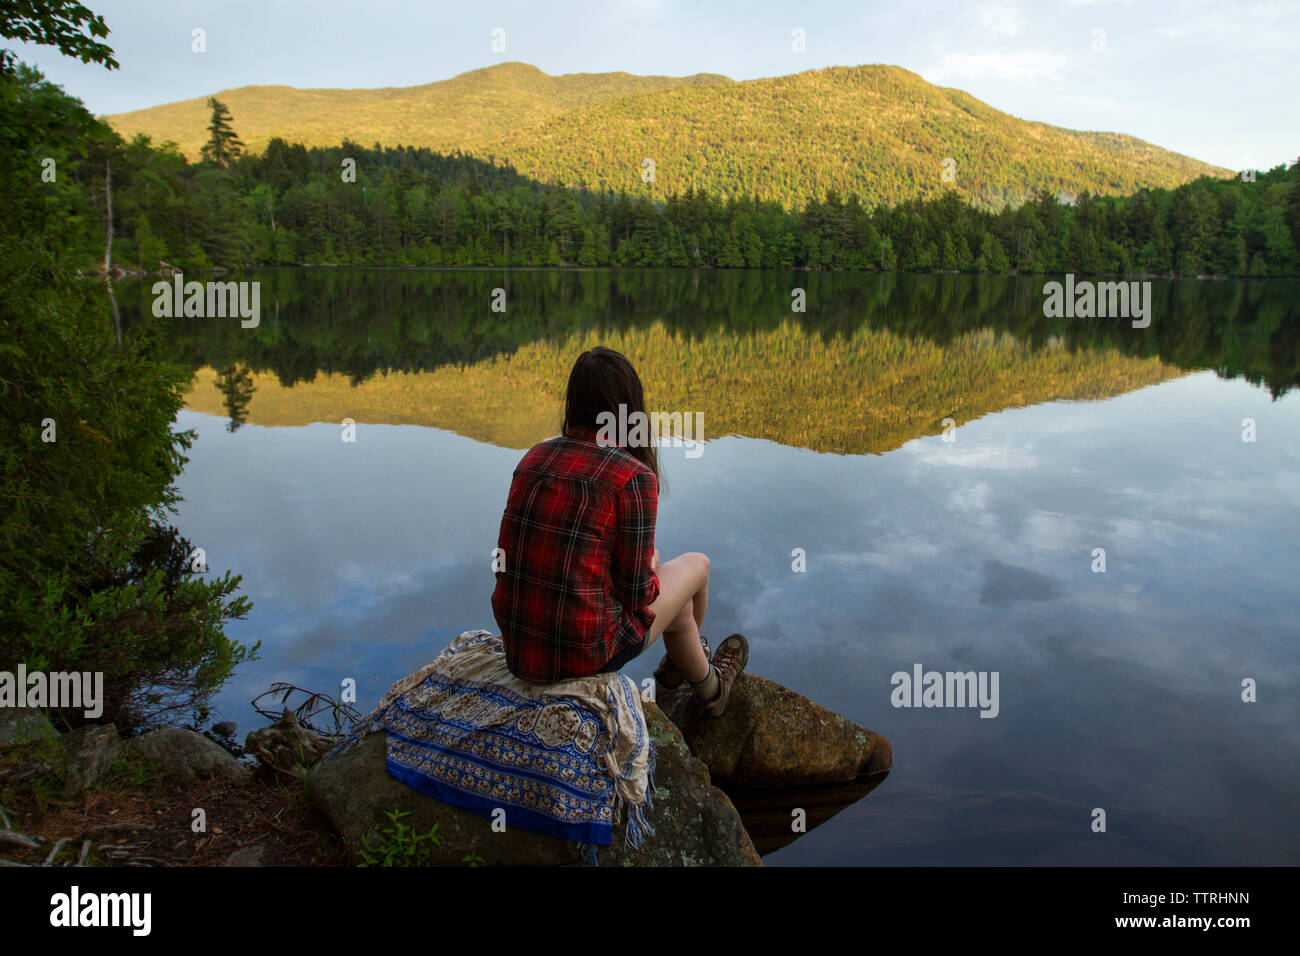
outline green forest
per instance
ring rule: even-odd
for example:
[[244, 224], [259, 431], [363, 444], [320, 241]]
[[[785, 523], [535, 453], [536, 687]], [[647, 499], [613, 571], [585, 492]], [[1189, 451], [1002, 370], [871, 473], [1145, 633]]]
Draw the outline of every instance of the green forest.
[[576, 266], [839, 269], [844, 270], [1125, 274], [1284, 277], [1300, 275], [1300, 169], [1295, 164], [1233, 179], [1203, 177], [1172, 189], [1144, 189], [1127, 196], [1080, 195], [1068, 204], [1046, 189], [1021, 206], [997, 211], [965, 202], [954, 190], [932, 199], [868, 206], [856, 196], [832, 192], [792, 210], [773, 200], [727, 198], [690, 188], [669, 196], [566, 188], [527, 179], [510, 166], [466, 155], [409, 147], [306, 147], [274, 138], [262, 153], [245, 153], [237, 137], [237, 120], [213, 99], [209, 142], [200, 161], [190, 163], [175, 147], [154, 145], [141, 134], [128, 143], [33, 70], [20, 64], [9, 79], [9, 95], [26, 104], [59, 99], [59, 112], [75, 118], [91, 148], [78, 154], [34, 138], [28, 142], [27, 174], [39, 181], [45, 161], [54, 159], [58, 179], [41, 184], [47, 211], [68, 219], [82, 268], [103, 267], [111, 190], [112, 264], [148, 272], [170, 267], [191, 271], [259, 265]]
[[[0, 670], [21, 661], [34, 670], [100, 672], [104, 681], [104, 717], [125, 729], [206, 718], [211, 694], [256, 650], [225, 637], [224, 622], [246, 616], [252, 605], [239, 592], [240, 578], [231, 573], [196, 574], [191, 563], [192, 546], [171, 523], [180, 500], [176, 484], [196, 434], [172, 429], [194, 372], [185, 365], [157, 358], [158, 330], [141, 323], [125, 337], [102, 282], [90, 281], [82, 273], [97, 235], [102, 256], [106, 242], [103, 178], [126, 156], [121, 144], [72, 100], [5, 55], [0, 55], [0, 260], [0, 400], [8, 425], [0, 442]], [[76, 3], [29, 18], [2, 11], [0, 33], [55, 45], [65, 54], [112, 67], [111, 50], [94, 38], [107, 35], [103, 21]], [[64, 708], [56, 716], [73, 727], [87, 720], [81, 710]], [[133, 181], [147, 191], [147, 176], [136, 170]]]

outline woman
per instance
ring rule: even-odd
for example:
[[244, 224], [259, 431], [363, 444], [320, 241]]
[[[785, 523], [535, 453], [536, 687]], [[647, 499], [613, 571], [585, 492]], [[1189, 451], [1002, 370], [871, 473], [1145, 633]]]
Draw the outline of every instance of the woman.
[[660, 477], [654, 437], [634, 445], [618, 446], [602, 428], [609, 420], [632, 421], [635, 413], [646, 414], [641, 381], [629, 361], [617, 352], [600, 346], [578, 356], [569, 378], [561, 436], [535, 445], [516, 467], [498, 538], [503, 559], [492, 601], [511, 672], [522, 679], [545, 684], [619, 670], [662, 636], [667, 652], [654, 676], [667, 689], [688, 682], [706, 715], [718, 716], [725, 710], [734, 680], [747, 664], [748, 644], [740, 634], [726, 638], [710, 661], [707, 643], [700, 634], [708, 599], [709, 559], [702, 553], [686, 553], [661, 564], [654, 543]]

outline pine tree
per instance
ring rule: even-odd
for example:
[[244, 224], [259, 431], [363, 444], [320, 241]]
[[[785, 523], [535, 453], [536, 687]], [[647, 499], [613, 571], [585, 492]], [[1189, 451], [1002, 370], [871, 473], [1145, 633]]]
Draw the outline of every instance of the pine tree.
[[167, 257], [165, 246], [156, 236], [147, 217], [140, 216], [136, 227], [135, 236], [137, 256], [137, 265], [146, 272], [151, 272], [159, 268], [159, 262]]
[[894, 270], [897, 266], [897, 256], [894, 250], [892, 241], [888, 235], [883, 235], [878, 242], [876, 252], [879, 262], [879, 266], [882, 271]]
[[208, 129], [210, 136], [208, 143], [204, 145], [201, 151], [203, 158], [211, 161], [220, 166], [226, 166], [241, 155], [243, 146], [230, 124], [232, 118], [225, 105], [214, 98], [209, 98], [208, 105], [212, 111], [212, 117]]
[[958, 267], [958, 256], [950, 235], [944, 234], [942, 240], [941, 250], [939, 254], [939, 264], [942, 269], [948, 271], [955, 271]]
[[957, 268], [963, 271], [967, 271], [972, 268], [972, 257], [968, 241], [964, 232], [960, 235], [957, 250]]
[[582, 231], [582, 245], [577, 258], [577, 264], [582, 267], [593, 267], [597, 264], [595, 248], [595, 239], [592, 228], [584, 228]]
[[744, 268], [746, 264], [741, 248], [740, 238], [734, 221], [726, 231], [722, 253], [717, 264], [721, 267], [732, 268]]
[[1004, 273], [1010, 271], [1010, 265], [1002, 246], [997, 237], [986, 232], [981, 244], [981, 257], [984, 263], [983, 270], [992, 273]]

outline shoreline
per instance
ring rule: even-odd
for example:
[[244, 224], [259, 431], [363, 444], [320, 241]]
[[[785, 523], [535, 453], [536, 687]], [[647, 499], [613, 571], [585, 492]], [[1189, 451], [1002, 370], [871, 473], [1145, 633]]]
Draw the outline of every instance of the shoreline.
[[[184, 776], [169, 773], [131, 744], [141, 737], [121, 739], [121, 749], [84, 789], [74, 784], [82, 770], [73, 731], [59, 736], [46, 715], [34, 738], [12, 743], [0, 740], [0, 867], [92, 866], [96, 867], [345, 866], [342, 847], [328, 822], [309, 802], [301, 782], [259, 764], [241, 763], [249, 773]], [[227, 752], [232, 760], [242, 757], [210, 735], [199, 735]], [[196, 832], [196, 808], [203, 810], [203, 827]], [[112, 724], [84, 725], [103, 730]], [[42, 721], [32, 713], [27, 716], [38, 724]]]
[[990, 272], [986, 271], [877, 269], [868, 270], [812, 267], [808, 266], [741, 268], [703, 265], [687, 266], [627, 266], [621, 265], [579, 266], [575, 264], [547, 265], [520, 264], [502, 265], [438, 265], [311, 263], [289, 264], [246, 264], [236, 267], [214, 267], [190, 270], [172, 266], [152, 271], [114, 267], [107, 273], [102, 269], [82, 270], [80, 276], [88, 279], [118, 281], [132, 279], [181, 275], [224, 275], [248, 270], [277, 269], [307, 270], [314, 269], [418, 271], [469, 271], [620, 272], [663, 271], [684, 272], [699, 271], [722, 272], [815, 272], [839, 274], [884, 275], [933, 275], [983, 277], [1046, 277], [1069, 274], [1124, 279], [1265, 282], [1300, 282], [1300, 276], [1244, 276], [1204, 273], [1192, 276], [1172, 273], [1124, 272], [1089, 272], [1077, 270], [1038, 272]]

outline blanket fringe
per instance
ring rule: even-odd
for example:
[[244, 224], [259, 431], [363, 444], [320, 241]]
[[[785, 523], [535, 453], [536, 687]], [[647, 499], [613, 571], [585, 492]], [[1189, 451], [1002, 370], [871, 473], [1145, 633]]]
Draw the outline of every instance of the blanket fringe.
[[653, 774], [650, 775], [650, 788], [646, 793], [644, 803], [640, 806], [634, 806], [629, 808], [625, 842], [630, 849], [639, 849], [644, 839], [655, 837], [655, 830], [648, 820], [647, 813], [653, 810], [653, 801], [651, 795], [653, 788]]

